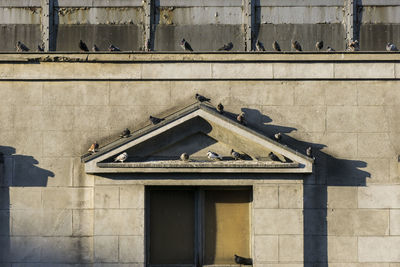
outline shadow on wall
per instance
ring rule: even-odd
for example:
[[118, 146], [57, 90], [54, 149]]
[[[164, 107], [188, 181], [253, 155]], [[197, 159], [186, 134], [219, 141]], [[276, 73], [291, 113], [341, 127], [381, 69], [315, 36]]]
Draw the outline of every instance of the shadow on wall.
[[[273, 120], [268, 116], [255, 109], [243, 108], [242, 110], [246, 115], [246, 119], [249, 127], [268, 137], [273, 138], [274, 133], [281, 132], [283, 135], [281, 143], [290, 147], [304, 154], [307, 147], [312, 146], [315, 159], [314, 169], [312, 174], [304, 174], [303, 179], [303, 199], [304, 215], [303, 220], [304, 244], [304, 266], [328, 266], [327, 219], [327, 209], [328, 205], [327, 192], [328, 186], [366, 186], [366, 177], [370, 177], [370, 173], [359, 169], [367, 167], [367, 163], [363, 161], [339, 159], [325, 153], [321, 151], [327, 145], [301, 141], [286, 135], [296, 130], [296, 128], [270, 124]], [[195, 177], [184, 174], [152, 174], [151, 180], [176, 179], [206, 179], [210, 180], [217, 179], [272, 179], [299, 179], [298, 174], [291, 175], [285, 174], [204, 174], [196, 173]], [[103, 174], [103, 178], [122, 180], [133, 180], [150, 179], [146, 174], [132, 174], [128, 175], [124, 174]], [[234, 120], [238, 114], [225, 112], [226, 116]]]
[[23, 254], [23, 252], [11, 251], [11, 237], [10, 211], [11, 207], [10, 202], [10, 187], [47, 187], [47, 182], [49, 177], [54, 177], [54, 173], [52, 172], [38, 167], [39, 162], [31, 156], [21, 155], [15, 154], [15, 148], [7, 146], [0, 146], [0, 247], [1, 245], [0, 254], [0, 263], [9, 262], [11, 255], [16, 255]]

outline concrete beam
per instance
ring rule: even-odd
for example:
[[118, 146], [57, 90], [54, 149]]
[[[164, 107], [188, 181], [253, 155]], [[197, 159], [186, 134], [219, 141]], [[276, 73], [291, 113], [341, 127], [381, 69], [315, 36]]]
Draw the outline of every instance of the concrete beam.
[[44, 47], [44, 51], [47, 52], [50, 50], [50, 24], [52, 24], [53, 20], [51, 15], [53, 10], [52, 6], [53, 8], [52, 2], [54, 1], [46, 0], [41, 0], [41, 10], [42, 8], [41, 17], [41, 36], [42, 44], [40, 44]]
[[346, 0], [345, 3], [345, 18], [344, 23], [345, 21], [346, 37], [346, 48], [353, 41], [357, 39], [356, 36], [355, 30], [356, 18], [356, 12], [357, 0]]
[[242, 22], [244, 29], [244, 35], [245, 41], [244, 39], [245, 45], [245, 51], [250, 51], [254, 50], [254, 42], [253, 38], [254, 34], [254, 30], [253, 28], [255, 24], [255, 17], [254, 19], [255, 11], [255, 4], [253, 0], [243, 0], [243, 15], [242, 13], [243, 22]]

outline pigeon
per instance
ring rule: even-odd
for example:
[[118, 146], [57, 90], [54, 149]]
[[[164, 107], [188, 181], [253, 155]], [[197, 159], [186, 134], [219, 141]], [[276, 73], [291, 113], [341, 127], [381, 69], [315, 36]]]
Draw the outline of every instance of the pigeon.
[[256, 46], [256, 50], [259, 51], [266, 51], [264, 46], [263, 43], [262, 43], [258, 40], [257, 39]]
[[292, 43], [292, 47], [298, 52], [302, 51], [302, 48], [299, 42], [297, 41], [293, 41]]
[[312, 147], [308, 147], [306, 150], [306, 155], [311, 158], [314, 158], [313, 154]]
[[279, 132], [279, 133], [274, 134], [274, 137], [275, 141], [280, 142], [282, 138], [282, 133]]
[[272, 46], [274, 50], [275, 51], [280, 52], [281, 50], [281, 49], [277, 41], [274, 41], [272, 45]]
[[323, 45], [323, 41], [318, 41], [315, 46], [317, 51], [320, 51], [323, 47], [324, 43]]
[[189, 159], [189, 155], [186, 153], [182, 153], [180, 157], [180, 160], [183, 161], [188, 161]]
[[18, 52], [24, 52], [29, 51], [29, 49], [26, 45], [19, 41], [18, 41], [16, 45], [17, 51]]
[[360, 41], [356, 40], [354, 41], [349, 44], [348, 50], [351, 51], [358, 51], [360, 50], [359, 43], [359, 42]]
[[92, 48], [92, 51], [95, 52], [100, 51], [100, 50], [95, 43]]
[[153, 125], [157, 124], [164, 120], [164, 118], [160, 118], [154, 117], [150, 115], [149, 118]]
[[386, 48], [386, 50], [390, 52], [391, 51], [398, 51], [398, 48], [392, 43], [387, 43]]
[[222, 157], [216, 153], [211, 151], [208, 151], [207, 154], [208, 158], [214, 160], [222, 160]]
[[121, 161], [119, 162], [124, 162], [128, 157], [128, 156], [127, 152], [123, 152], [123, 153], [119, 155], [115, 158], [114, 162]]
[[83, 52], [88, 52], [89, 50], [86, 44], [81, 40], [80, 39], [79, 46], [80, 50]]
[[219, 47], [218, 51], [230, 51], [233, 47], [233, 43], [231, 42], [227, 43], [229, 44], [224, 44], [220, 49]]
[[242, 112], [237, 116], [237, 121], [242, 124], [245, 125], [245, 117], [244, 119], [245, 114], [246, 113]]
[[98, 141], [95, 141], [88, 150], [88, 152], [95, 153], [96, 153], [99, 147], [98, 143], [96, 142]]
[[203, 96], [197, 93], [195, 95], [195, 99], [200, 102], [210, 101], [210, 99]]
[[40, 52], [44, 52], [44, 45], [38, 45], [37, 47], [37, 51]]
[[125, 138], [129, 137], [130, 135], [130, 131], [127, 127], [120, 135], [120, 137]]
[[223, 107], [222, 103], [220, 103], [216, 106], [218, 107], [216, 108], [219, 113], [222, 114], [224, 111], [224, 105]]
[[251, 258], [247, 258], [239, 256], [235, 254], [234, 257], [235, 263], [242, 265], [242, 264], [245, 265], [252, 265], [253, 263], [252, 259]]
[[270, 152], [268, 156], [271, 160], [276, 161], [280, 161], [279, 157], [272, 152]]
[[189, 43], [183, 38], [180, 45], [184, 50], [185, 51], [193, 51], [193, 50]]
[[335, 51], [332, 47], [328, 46], [327, 48], [327, 52], [335, 52]]
[[110, 44], [109, 48], [108, 48], [110, 52], [114, 52], [121, 51], [120, 48], [117, 47], [112, 44]]
[[231, 152], [230, 152], [232, 156], [235, 160], [237, 160], [241, 158], [241, 154], [239, 152], [235, 151], [232, 149], [231, 148]]

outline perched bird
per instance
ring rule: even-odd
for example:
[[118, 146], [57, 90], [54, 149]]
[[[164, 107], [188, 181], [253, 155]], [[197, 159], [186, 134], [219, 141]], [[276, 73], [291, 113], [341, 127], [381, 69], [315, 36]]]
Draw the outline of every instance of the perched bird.
[[222, 160], [222, 157], [216, 153], [211, 151], [208, 151], [207, 154], [208, 158], [214, 160]]
[[222, 114], [224, 111], [224, 105], [223, 107], [222, 103], [220, 103], [216, 106], [218, 107], [216, 108], [219, 113]]
[[276, 161], [280, 161], [279, 157], [272, 152], [270, 152], [268, 156], [271, 160]]
[[229, 44], [224, 44], [223, 46], [218, 49], [218, 51], [230, 51], [233, 47], [233, 43], [231, 42], [227, 43]]
[[262, 43], [258, 40], [257, 39], [256, 46], [256, 50], [259, 51], [266, 51], [264, 46], [263, 43]]
[[293, 41], [292, 44], [292, 48], [293, 48], [298, 52], [302, 51], [302, 48], [299, 42], [297, 41]]
[[317, 51], [320, 51], [323, 47], [324, 43], [323, 45], [323, 41], [318, 41], [315, 46]]
[[120, 137], [125, 138], [129, 137], [130, 135], [130, 131], [127, 127], [120, 135]]
[[311, 158], [314, 158], [313, 154], [312, 147], [308, 147], [306, 150], [306, 155]]
[[282, 138], [282, 133], [279, 132], [279, 133], [274, 134], [274, 137], [275, 141], [280, 142]]
[[274, 41], [272, 45], [272, 46], [274, 50], [275, 51], [280, 52], [281, 50], [281, 49], [277, 41]]
[[193, 50], [190, 44], [183, 38], [180, 44], [180, 45], [184, 50], [185, 51], [193, 51]]
[[24, 52], [29, 51], [29, 49], [26, 45], [19, 41], [18, 41], [16, 45], [17, 51], [18, 52]]
[[210, 101], [210, 98], [205, 97], [197, 93], [195, 95], [195, 99], [200, 102]]
[[246, 113], [242, 112], [236, 117], [238, 118], [236, 118], [238, 122], [244, 125], [245, 125], [245, 114]]
[[110, 44], [109, 48], [108, 48], [110, 52], [114, 52], [121, 51], [120, 48], [117, 47], [112, 44]]
[[44, 45], [38, 45], [37, 48], [38, 53], [39, 52], [43, 52], [44, 50]]
[[119, 155], [115, 158], [114, 162], [121, 161], [119, 162], [124, 162], [128, 157], [128, 156], [127, 152], [123, 152], [123, 153]]
[[360, 41], [356, 40], [350, 43], [348, 48], [350, 52], [351, 51], [359, 51], [360, 49], [359, 42]]
[[332, 47], [328, 46], [326, 51], [329, 52], [335, 52], [335, 51]]
[[241, 158], [241, 154], [239, 152], [235, 151], [232, 149], [231, 148], [231, 152], [230, 152], [232, 156], [235, 160], [237, 160]]
[[180, 157], [180, 160], [183, 161], [188, 161], [189, 159], [189, 155], [186, 153], [182, 153]]
[[95, 141], [88, 150], [88, 152], [94, 153], [97, 152], [97, 151], [99, 147], [98, 143], [96, 142], [98, 141]]
[[88, 52], [89, 50], [86, 44], [81, 40], [80, 39], [79, 46], [80, 50], [83, 52]]
[[92, 51], [95, 52], [100, 51], [100, 50], [95, 43], [92, 48]]
[[150, 115], [149, 118], [152, 124], [154, 125], [159, 123], [164, 120], [164, 118], [160, 118], [154, 117]]
[[386, 50], [390, 52], [391, 51], [398, 51], [398, 48], [392, 43], [387, 43], [386, 48]]
[[242, 265], [242, 264], [245, 265], [252, 265], [253, 263], [252, 259], [251, 258], [247, 258], [239, 256], [235, 254], [234, 256], [235, 258], [235, 263]]

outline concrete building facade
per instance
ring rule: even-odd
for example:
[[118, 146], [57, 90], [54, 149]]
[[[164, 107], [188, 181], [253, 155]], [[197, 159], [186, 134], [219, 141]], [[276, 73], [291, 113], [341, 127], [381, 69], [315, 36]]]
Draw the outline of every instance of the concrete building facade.
[[[399, 53], [267, 54], [216, 53], [196, 54], [170, 54], [166, 53], [132, 54], [114, 54], [1, 54], [0, 59], [0, 204], [0, 261], [3, 266], [146, 266], [152, 261], [148, 244], [149, 189], [170, 190], [172, 185], [179, 189], [244, 188], [250, 192], [247, 241], [249, 255], [256, 266], [371, 266], [400, 267], [400, 130]], [[212, 106], [223, 103], [225, 110], [235, 116], [244, 110], [248, 128], [269, 139], [277, 132], [283, 132], [281, 153], [290, 158], [297, 153], [304, 154], [307, 147], [313, 147], [315, 160], [311, 171], [286, 173], [281, 169], [270, 172], [232, 171], [224, 172], [208, 171], [137, 171], [130, 169], [105, 173], [87, 171], [81, 157], [95, 140], [100, 144], [100, 149], [113, 142], [126, 127], [133, 131], [146, 125], [149, 114], [164, 118], [170, 109], [184, 107], [187, 102], [193, 101], [196, 93], [209, 97]], [[233, 139], [223, 131], [216, 140], [229, 144]], [[232, 123], [232, 132], [238, 132], [240, 127]], [[264, 145], [272, 150], [273, 140]]]

